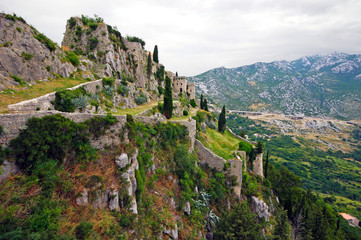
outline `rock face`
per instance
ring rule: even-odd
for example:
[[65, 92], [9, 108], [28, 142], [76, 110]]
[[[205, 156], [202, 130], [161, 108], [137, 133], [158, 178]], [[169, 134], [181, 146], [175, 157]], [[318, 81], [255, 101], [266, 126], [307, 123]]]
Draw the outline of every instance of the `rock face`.
[[46, 45], [35, 38], [39, 33], [37, 30], [31, 27], [18, 17], [8, 17], [11, 16], [0, 12], [0, 85], [0, 90], [9, 86], [20, 85], [12, 76], [20, 77], [24, 82], [35, 83], [36, 80], [47, 80], [47, 77], [54, 78], [56, 74], [67, 77], [77, 69], [71, 64], [67, 62], [62, 62], [59, 56], [63, 55], [63, 51], [57, 47], [52, 52]]
[[88, 204], [88, 192], [85, 188], [81, 193], [80, 195], [82, 195], [76, 199], [76, 203], [81, 206], [84, 206]]
[[126, 165], [130, 163], [128, 156], [126, 153], [122, 153], [115, 161], [116, 165], [121, 169], [125, 167]]
[[15, 163], [16, 162], [10, 162], [6, 160], [3, 163], [3, 165], [0, 165], [0, 183], [1, 183], [6, 179], [12, 174], [15, 174], [19, 172], [20, 170]]
[[251, 211], [259, 217], [260, 218], [264, 218], [267, 222], [269, 219], [269, 218], [271, 215], [268, 208], [267, 204], [262, 200], [261, 200], [256, 197], [252, 196], [251, 199], [251, 203], [250, 207]]
[[138, 153], [138, 149], [136, 149], [136, 150], [132, 157], [129, 159], [131, 164], [127, 170], [122, 174], [122, 178], [127, 182], [129, 183], [126, 191], [130, 197], [131, 198], [130, 209], [134, 214], [138, 214], [137, 208], [136, 195], [135, 195], [137, 188], [137, 183], [135, 175], [135, 170], [139, 170], [139, 165], [137, 159]]

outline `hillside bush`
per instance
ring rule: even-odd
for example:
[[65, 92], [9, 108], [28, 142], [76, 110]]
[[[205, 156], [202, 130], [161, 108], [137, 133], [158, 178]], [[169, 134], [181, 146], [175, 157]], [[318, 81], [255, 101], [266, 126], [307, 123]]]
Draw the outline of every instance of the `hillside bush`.
[[73, 99], [80, 97], [82, 95], [88, 95], [83, 87], [81, 87], [74, 90], [64, 90], [56, 92], [55, 97], [54, 104], [54, 108], [59, 111], [66, 112], [74, 112], [76, 108], [73, 102]]
[[17, 82], [21, 85], [23, 85], [25, 83], [21, 77], [11, 74], [10, 76]]
[[56, 49], [56, 44], [53, 42], [43, 34], [39, 33], [34, 36], [35, 40], [36, 39], [42, 43], [51, 51], [55, 51]]
[[123, 85], [118, 85], [117, 88], [117, 93], [124, 97], [124, 96], [128, 96], [128, 94], [129, 90], [127, 86]]
[[76, 226], [75, 231], [75, 235], [77, 239], [81, 239], [81, 240], [85, 239], [90, 235], [93, 228], [93, 227], [92, 223], [86, 222], [81, 222], [80, 224]]
[[191, 99], [190, 102], [190, 104], [194, 109], [197, 105], [195, 99]]
[[102, 79], [102, 83], [103, 87], [107, 86], [114, 87], [115, 78], [113, 77], [105, 78], [104, 76]]
[[248, 155], [250, 154], [252, 149], [252, 145], [244, 141], [240, 141], [239, 144], [239, 151], [245, 151], [247, 154]]
[[68, 21], [69, 26], [71, 29], [76, 25], [76, 21], [74, 17], [71, 17]]
[[80, 62], [78, 56], [73, 52], [70, 51], [66, 52], [66, 59], [75, 66], [78, 66]]
[[127, 36], [126, 39], [127, 41], [132, 42], [139, 42], [141, 45], [144, 50], [145, 43], [146, 45], [145, 40], [144, 42], [141, 38], [133, 36]]
[[97, 37], [92, 37], [94, 38], [89, 38], [88, 42], [89, 41], [88, 45], [90, 50], [94, 50], [97, 46], [99, 41]]
[[33, 58], [33, 54], [28, 53], [24, 52], [22, 52], [21, 54], [22, 58], [23, 56], [25, 60], [31, 60]]
[[140, 105], [147, 102], [147, 96], [146, 96], [142, 94], [141, 95], [135, 98], [135, 101], [137, 105]]
[[35, 170], [38, 166], [50, 161], [55, 161], [57, 165], [61, 164], [66, 154], [71, 154], [73, 157], [83, 161], [89, 160], [92, 150], [89, 142], [86, 125], [78, 124], [58, 114], [56, 115], [46, 116], [42, 118], [30, 118], [26, 124], [26, 128], [20, 131], [19, 136], [10, 142], [10, 147], [15, 155], [17, 165], [26, 172], [30, 173]]

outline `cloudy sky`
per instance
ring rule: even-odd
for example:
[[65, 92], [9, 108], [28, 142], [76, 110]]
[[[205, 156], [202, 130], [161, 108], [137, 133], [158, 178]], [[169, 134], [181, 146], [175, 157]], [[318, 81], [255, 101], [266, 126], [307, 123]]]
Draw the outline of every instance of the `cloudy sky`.
[[9, 13], [15, 13], [21, 16], [29, 23], [55, 41], [60, 44], [65, 30], [66, 20], [73, 16], [87, 15], [92, 16], [96, 14], [103, 18], [107, 24], [118, 27], [123, 36], [127, 35], [138, 36], [146, 42], [146, 49], [152, 51], [156, 43], [158, 45], [160, 62], [164, 64], [167, 70], [176, 71], [181, 75], [193, 76], [216, 67], [236, 67], [261, 61], [266, 62], [277, 60], [292, 60], [303, 56], [317, 54], [326, 54], [336, 51], [350, 53], [361, 53], [361, 0], [202, 0], [126, 0], [63, 0], [59, 1], [51, 0], [0, 0], [0, 10]]

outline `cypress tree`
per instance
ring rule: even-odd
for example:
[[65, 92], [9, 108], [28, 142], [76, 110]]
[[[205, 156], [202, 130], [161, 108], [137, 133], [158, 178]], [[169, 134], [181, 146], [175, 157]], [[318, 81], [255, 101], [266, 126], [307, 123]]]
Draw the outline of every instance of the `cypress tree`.
[[225, 106], [223, 106], [222, 111], [219, 117], [218, 124], [218, 131], [222, 133], [224, 133], [224, 132], [226, 128], [226, 117]]
[[165, 86], [164, 103], [163, 107], [164, 113], [164, 114], [168, 120], [169, 119], [172, 117], [173, 104], [172, 106], [172, 91], [171, 82], [170, 78], [166, 75], [165, 80]]
[[178, 77], [178, 72], [176, 72], [176, 77]]
[[265, 163], [264, 174], [265, 178], [267, 178], [267, 172], [269, 161], [269, 151], [267, 151], [266, 159]]
[[157, 63], [159, 63], [158, 54], [158, 49], [157, 45], [155, 45], [153, 53], [153, 61]]
[[203, 108], [205, 111], [209, 111], [207, 103], [207, 99], [204, 99]]
[[148, 78], [150, 78], [152, 71], [152, 62], [151, 55], [152, 54], [148, 53], [147, 66], [147, 72]]
[[204, 104], [203, 99], [203, 94], [201, 94], [200, 101], [200, 109], [203, 109], [203, 102]]

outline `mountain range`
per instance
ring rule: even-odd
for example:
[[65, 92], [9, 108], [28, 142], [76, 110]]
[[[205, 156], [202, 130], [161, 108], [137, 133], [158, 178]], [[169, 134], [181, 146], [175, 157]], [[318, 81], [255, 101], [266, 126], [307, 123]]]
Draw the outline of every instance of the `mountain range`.
[[276, 61], [269, 63], [260, 62], [250, 65], [233, 68], [216, 68], [189, 78], [196, 83], [198, 93], [203, 94], [217, 105], [226, 105], [227, 109], [257, 111], [267, 111], [295, 115], [339, 118], [340, 119], [360, 119], [361, 101], [361, 55], [335, 52], [327, 55], [320, 55], [308, 56], [292, 61]]

